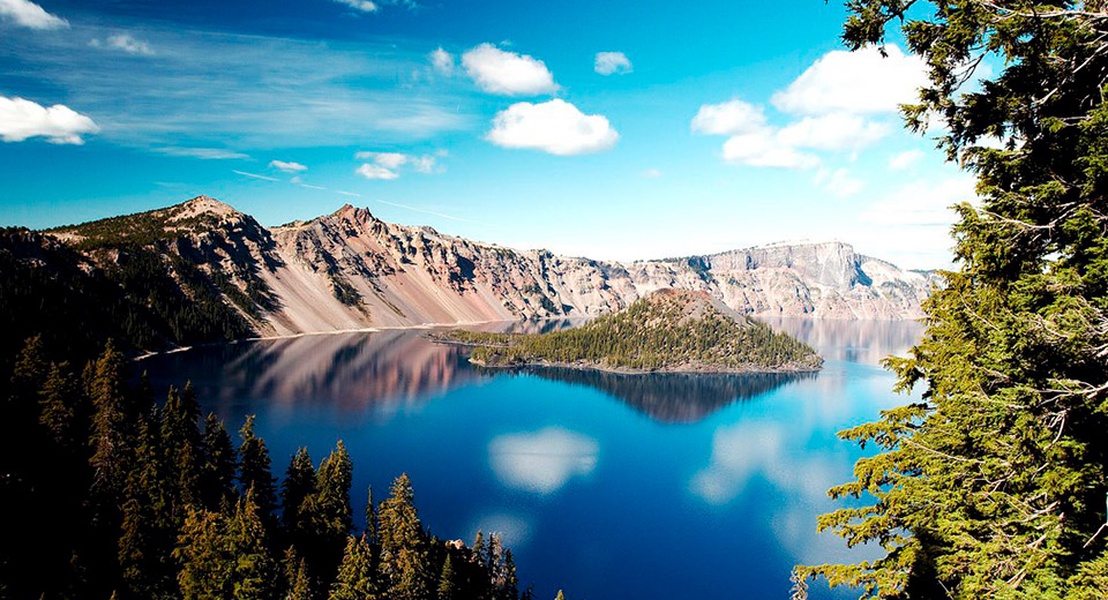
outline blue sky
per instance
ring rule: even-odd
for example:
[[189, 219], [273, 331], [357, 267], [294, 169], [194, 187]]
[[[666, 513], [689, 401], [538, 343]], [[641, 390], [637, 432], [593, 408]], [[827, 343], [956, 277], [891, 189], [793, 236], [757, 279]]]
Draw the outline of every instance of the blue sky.
[[949, 266], [949, 204], [972, 198], [972, 179], [944, 162], [931, 139], [902, 131], [896, 109], [923, 80], [920, 62], [894, 47], [883, 61], [872, 52], [848, 54], [837, 43], [844, 11], [836, 1], [733, 2], [586, 2], [318, 0], [165, 2], [150, 0], [0, 0], [0, 224], [40, 228], [161, 207], [203, 194], [220, 198], [269, 226], [332, 212], [345, 203], [368, 207], [378, 217], [508, 246], [619, 260], [700, 254], [784, 240], [843, 240], [868, 253], [913, 269]]

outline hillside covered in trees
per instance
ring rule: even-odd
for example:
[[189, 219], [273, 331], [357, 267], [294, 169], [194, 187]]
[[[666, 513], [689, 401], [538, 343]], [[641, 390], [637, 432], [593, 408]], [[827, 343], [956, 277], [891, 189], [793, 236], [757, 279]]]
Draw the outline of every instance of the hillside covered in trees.
[[471, 361], [491, 368], [534, 364], [628, 372], [681, 372], [728, 373], [795, 371], [812, 371], [821, 367], [822, 359], [807, 345], [750, 318], [738, 315], [705, 293], [673, 290], [660, 290], [615, 313], [603, 316], [577, 328], [541, 334], [507, 334], [455, 331], [437, 336], [441, 340], [474, 345]]
[[127, 361], [111, 344], [84, 368], [59, 359], [39, 337], [33, 337], [17, 355], [0, 404], [0, 508], [7, 522], [0, 538], [0, 598], [156, 600], [265, 599], [303, 600], [430, 599], [519, 600], [520, 595], [512, 555], [497, 535], [479, 536], [471, 546], [430, 536], [418, 517], [411, 483], [405, 474], [396, 479], [387, 498], [375, 504], [370, 489], [364, 529], [356, 530], [350, 498], [353, 464], [341, 440], [327, 458], [316, 464], [303, 448], [291, 459], [279, 486], [265, 442], [254, 434], [252, 417], [247, 419], [235, 441], [215, 415], [203, 416], [191, 386], [171, 390], [164, 402], [155, 402], [146, 384], [126, 385]]

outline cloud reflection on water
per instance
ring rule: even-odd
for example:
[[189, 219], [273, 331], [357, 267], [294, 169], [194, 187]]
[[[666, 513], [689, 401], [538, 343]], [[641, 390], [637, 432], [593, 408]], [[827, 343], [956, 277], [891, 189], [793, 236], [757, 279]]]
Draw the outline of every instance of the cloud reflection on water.
[[557, 427], [549, 427], [536, 432], [505, 434], [494, 438], [489, 445], [489, 463], [498, 478], [505, 486], [541, 495], [547, 495], [560, 490], [573, 476], [585, 476], [591, 473], [598, 463], [599, 445], [597, 441], [585, 435]]

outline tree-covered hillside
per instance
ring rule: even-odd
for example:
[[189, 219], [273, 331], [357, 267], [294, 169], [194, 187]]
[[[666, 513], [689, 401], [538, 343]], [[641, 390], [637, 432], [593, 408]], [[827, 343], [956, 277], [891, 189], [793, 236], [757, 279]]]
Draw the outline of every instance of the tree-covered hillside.
[[445, 336], [450, 340], [475, 345], [472, 361], [489, 366], [508, 366], [526, 364], [547, 364], [608, 370], [649, 371], [728, 372], [802, 371], [819, 369], [822, 361], [811, 348], [786, 334], [776, 332], [762, 323], [737, 315], [702, 292], [662, 290], [639, 300], [623, 310], [597, 319], [577, 328], [542, 334], [515, 335], [456, 331]]

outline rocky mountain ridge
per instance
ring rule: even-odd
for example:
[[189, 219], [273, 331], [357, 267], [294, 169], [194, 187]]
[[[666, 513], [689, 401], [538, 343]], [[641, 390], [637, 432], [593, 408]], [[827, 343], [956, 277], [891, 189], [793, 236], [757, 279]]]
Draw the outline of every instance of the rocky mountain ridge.
[[849, 245], [837, 242], [759, 247], [703, 256], [621, 263], [555, 255], [545, 250], [515, 250], [440, 233], [431, 228], [385, 223], [365, 209], [346, 205], [330, 215], [269, 228], [218, 200], [202, 196], [165, 209], [48, 231], [106, 271], [125, 269], [133, 256], [157, 257], [168, 280], [177, 281], [183, 298], [216, 300], [236, 314], [255, 335], [278, 335], [375, 327], [563, 317], [591, 317], [619, 310], [653, 291], [668, 288], [704, 291], [741, 314], [844, 319], [907, 319], [920, 317], [920, 304], [937, 280], [933, 275], [902, 270], [886, 262], [856, 254]]

